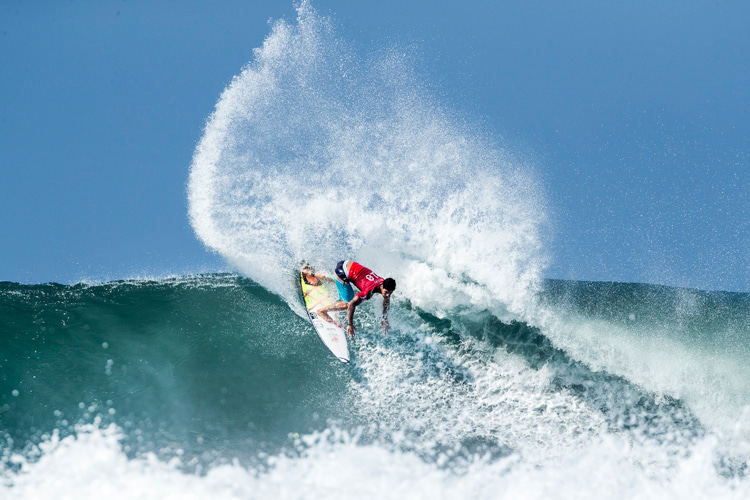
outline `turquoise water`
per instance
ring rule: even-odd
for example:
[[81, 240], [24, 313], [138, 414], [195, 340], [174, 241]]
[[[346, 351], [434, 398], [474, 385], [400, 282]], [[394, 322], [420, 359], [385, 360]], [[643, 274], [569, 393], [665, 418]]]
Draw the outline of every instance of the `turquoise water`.
[[[133, 482], [155, 495], [238, 497], [296, 496], [282, 484], [304, 486], [302, 497], [337, 497], [334, 472], [353, 467], [342, 491], [389, 497], [405, 494], [427, 499], [450, 487], [460, 497], [544, 496], [554, 487], [561, 498], [579, 491], [605, 491], [621, 496], [685, 493], [698, 499], [714, 492], [740, 497], [747, 492], [748, 431], [747, 408], [750, 380], [744, 366], [750, 326], [750, 295], [675, 289], [650, 285], [544, 281], [535, 301], [578, 327], [566, 341], [591, 359], [579, 359], [544, 328], [517, 321], [504, 322], [486, 311], [440, 317], [414, 306], [404, 296], [394, 302], [391, 333], [385, 337], [377, 326], [379, 304], [361, 306], [358, 316], [359, 336], [352, 342], [352, 366], [341, 365], [324, 347], [309, 324], [286, 303], [247, 278], [218, 273], [148, 281], [136, 280], [90, 285], [23, 285], [5, 282], [0, 287], [0, 353], [0, 420], [3, 491], [13, 498], [58, 497], [57, 489], [81, 499], [99, 495], [80, 481], [97, 481], [113, 487], [123, 481]], [[595, 358], [620, 344], [659, 345], [668, 341], [673, 348], [632, 360], [628, 351]], [[653, 389], [627, 375], [634, 369], [651, 371]], [[712, 385], [695, 389], [687, 373]], [[415, 473], [438, 482], [428, 486], [412, 479]], [[319, 476], [333, 463], [332, 476]], [[678, 352], [684, 364], [672, 363]]]
[[[285, 443], [288, 429], [308, 432], [325, 424], [325, 418], [316, 426], [312, 414], [339, 417], [344, 401], [346, 382], [344, 373], [316, 362], [305, 353], [319, 347], [313, 338], [304, 336], [308, 326], [277, 298], [247, 280], [231, 276], [215, 275], [150, 282], [118, 282], [92, 286], [23, 285], [4, 284], [2, 308], [3, 344], [2, 426], [16, 447], [39, 442], [42, 435], [57, 429], [63, 434], [75, 433], [75, 425], [99, 417], [103, 424], [113, 422], [130, 433], [127, 445], [134, 453], [157, 452], [166, 447], [183, 450], [193, 457], [208, 451], [212, 458], [226, 453], [253, 458], [267, 445]], [[290, 339], [307, 339], [302, 344]]]

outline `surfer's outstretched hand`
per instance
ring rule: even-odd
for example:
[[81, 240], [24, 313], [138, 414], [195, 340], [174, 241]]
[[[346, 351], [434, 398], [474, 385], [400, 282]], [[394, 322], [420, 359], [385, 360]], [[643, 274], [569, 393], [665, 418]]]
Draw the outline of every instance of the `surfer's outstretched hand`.
[[387, 319], [383, 319], [381, 322], [381, 327], [383, 328], [384, 334], [388, 334], [389, 330], [389, 323]]
[[347, 335], [350, 339], [354, 339], [355, 337], [355, 327], [352, 325], [350, 323], [347, 327]]

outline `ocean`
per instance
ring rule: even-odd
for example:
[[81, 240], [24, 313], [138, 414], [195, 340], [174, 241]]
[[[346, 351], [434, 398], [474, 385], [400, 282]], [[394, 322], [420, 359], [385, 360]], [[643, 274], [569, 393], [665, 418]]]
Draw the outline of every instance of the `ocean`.
[[377, 298], [359, 308], [351, 365], [341, 364], [325, 349], [308, 322], [278, 297], [249, 279], [233, 274], [209, 274], [156, 280], [127, 280], [100, 284], [40, 285], [0, 284], [0, 497], [26, 499], [55, 498], [458, 498], [747, 498], [750, 486], [746, 473], [750, 439], [750, 378], [746, 362], [750, 329], [750, 294], [707, 292], [637, 284], [543, 281], [535, 299], [566, 327], [554, 332], [519, 321], [504, 322], [486, 310], [439, 316], [412, 305], [406, 297], [394, 301], [389, 335], [380, 332]]
[[[0, 499], [71, 498], [259, 498], [749, 498], [750, 422], [750, 294], [668, 287], [650, 284], [556, 280], [544, 277], [554, 239], [554, 218], [535, 164], [444, 103], [419, 73], [419, 59], [410, 48], [394, 45], [364, 55], [339, 36], [336, 24], [302, 1], [294, 21], [276, 21], [261, 48], [222, 93], [195, 150], [187, 185], [188, 216], [198, 239], [227, 262], [234, 272], [64, 284], [0, 283]], [[357, 309], [351, 365], [340, 364], [324, 347], [304, 314], [297, 270], [306, 262], [328, 271], [341, 259], [353, 259], [396, 281], [387, 336], [380, 329], [381, 301], [377, 296]]]

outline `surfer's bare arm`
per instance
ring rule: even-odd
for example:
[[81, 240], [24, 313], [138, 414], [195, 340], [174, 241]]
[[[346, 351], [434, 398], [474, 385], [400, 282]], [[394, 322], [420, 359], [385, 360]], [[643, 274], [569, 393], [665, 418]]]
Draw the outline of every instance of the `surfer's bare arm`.
[[347, 312], [347, 323], [348, 321], [347, 330], [347, 334], [350, 338], [354, 338], [355, 334], [354, 335], [355, 328], [353, 324], [353, 320], [355, 308], [361, 303], [361, 299], [356, 296], [348, 303]]
[[389, 297], [383, 297], [383, 311], [381, 325], [384, 329], [384, 333], [387, 334], [389, 330], [388, 311], [390, 302]]

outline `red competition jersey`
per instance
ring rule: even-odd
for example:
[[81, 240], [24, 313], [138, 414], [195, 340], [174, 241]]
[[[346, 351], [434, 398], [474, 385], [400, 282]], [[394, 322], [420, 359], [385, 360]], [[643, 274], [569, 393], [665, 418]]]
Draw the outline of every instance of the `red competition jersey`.
[[384, 282], [384, 278], [382, 278], [369, 269], [351, 260], [348, 267], [346, 270], [347, 278], [361, 291], [356, 295], [363, 300], [367, 300], [372, 296], [373, 290], [379, 286]]

